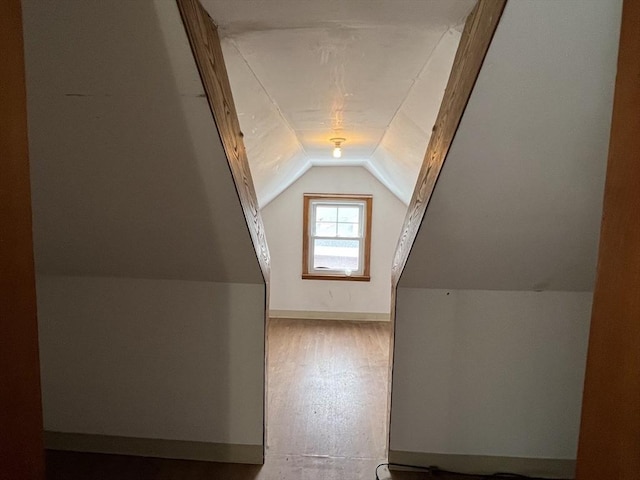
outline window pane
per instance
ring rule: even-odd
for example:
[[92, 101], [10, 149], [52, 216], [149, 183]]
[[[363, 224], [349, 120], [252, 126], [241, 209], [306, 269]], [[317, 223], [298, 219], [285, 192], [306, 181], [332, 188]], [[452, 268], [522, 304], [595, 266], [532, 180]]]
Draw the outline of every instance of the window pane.
[[339, 207], [338, 212], [338, 221], [340, 222], [355, 223], [359, 223], [360, 219], [360, 207], [356, 206], [350, 206], [346, 207], [342, 206], [344, 207]]
[[323, 223], [317, 222], [315, 226], [316, 226], [315, 231], [315, 236], [323, 236], [336, 237], [336, 229], [337, 223]]
[[337, 237], [359, 237], [359, 224], [355, 223], [338, 223], [338, 230]]
[[314, 249], [313, 268], [321, 270], [325, 269], [332, 270], [345, 271], [349, 273], [358, 271], [359, 267], [359, 254], [360, 250], [359, 246], [360, 240], [340, 240], [314, 239]]
[[318, 205], [316, 208], [315, 222], [337, 222], [338, 209], [337, 207], [331, 206]]

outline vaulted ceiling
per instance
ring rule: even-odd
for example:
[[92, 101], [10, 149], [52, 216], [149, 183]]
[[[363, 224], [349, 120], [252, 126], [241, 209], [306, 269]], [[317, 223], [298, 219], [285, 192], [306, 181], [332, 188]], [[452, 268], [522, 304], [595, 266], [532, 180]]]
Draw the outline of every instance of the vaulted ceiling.
[[[474, 4], [474, 0], [332, 0], [319, 2], [315, 0], [281, 0], [277, 2], [257, 2], [253, 0], [204, 0], [203, 4], [219, 27], [223, 42], [223, 49], [259, 201], [262, 207], [285, 189], [312, 165], [363, 165], [405, 203], [409, 201], [437, 113], [460, 36], [461, 25]], [[331, 158], [331, 137], [346, 137], [341, 160]]]
[[[23, 1], [35, 248], [38, 271], [46, 273], [255, 282], [261, 277], [235, 191], [175, 2], [171, 0], [139, 1], [66, 0], [58, 3]], [[557, 1], [517, 0], [508, 3], [444, 167], [401, 282], [403, 286], [523, 290], [591, 290], [594, 278], [620, 16], [620, 0]], [[395, 0], [383, 1], [264, 2], [205, 0], [206, 7], [221, 26], [227, 63], [261, 203], [265, 204], [312, 164], [331, 164], [329, 139], [334, 134], [332, 113], [340, 112], [345, 142], [343, 163], [364, 165], [404, 201], [409, 199], [460, 33], [456, 30], [473, 2]]]

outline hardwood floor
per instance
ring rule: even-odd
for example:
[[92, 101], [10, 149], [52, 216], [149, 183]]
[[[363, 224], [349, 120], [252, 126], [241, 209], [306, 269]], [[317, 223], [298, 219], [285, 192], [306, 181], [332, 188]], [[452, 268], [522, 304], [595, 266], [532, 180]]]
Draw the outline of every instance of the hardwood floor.
[[389, 324], [380, 322], [357, 322], [273, 320], [269, 332], [269, 367], [267, 456], [286, 455], [366, 459], [384, 462], [387, 436], [386, 419], [388, 381]]

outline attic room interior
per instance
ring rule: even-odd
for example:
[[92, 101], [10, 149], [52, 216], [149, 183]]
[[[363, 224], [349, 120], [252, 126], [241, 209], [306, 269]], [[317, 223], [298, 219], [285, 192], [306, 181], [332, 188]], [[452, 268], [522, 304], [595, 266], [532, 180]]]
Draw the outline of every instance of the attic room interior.
[[640, 194], [640, 3], [629, 0], [106, 0], [6, 0], [0, 3], [0, 223], [0, 478], [49, 480], [176, 479], [459, 479], [463, 478], [636, 479], [640, 470]]

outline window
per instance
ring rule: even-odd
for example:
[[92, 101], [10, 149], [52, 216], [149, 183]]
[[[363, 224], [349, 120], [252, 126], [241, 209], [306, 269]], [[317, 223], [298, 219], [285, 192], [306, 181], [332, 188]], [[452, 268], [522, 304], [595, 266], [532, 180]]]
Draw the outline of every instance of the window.
[[369, 259], [370, 261], [372, 195], [304, 194], [303, 233], [303, 279], [353, 280], [370, 281]]

